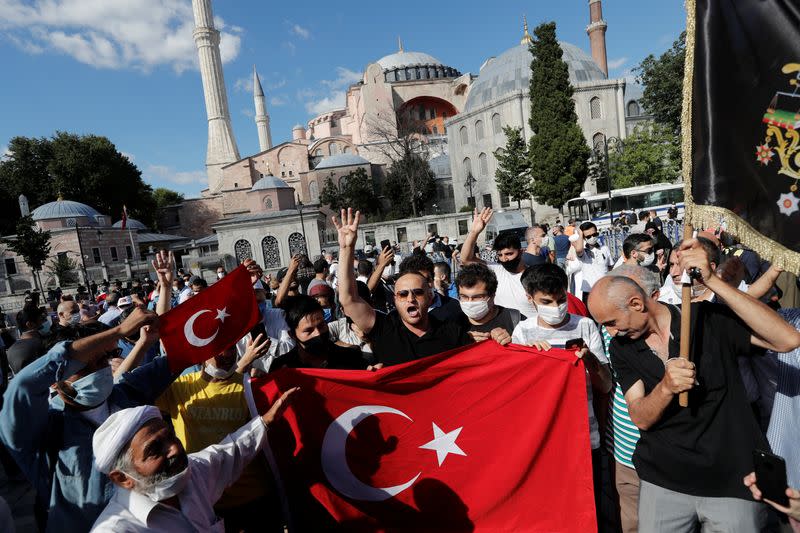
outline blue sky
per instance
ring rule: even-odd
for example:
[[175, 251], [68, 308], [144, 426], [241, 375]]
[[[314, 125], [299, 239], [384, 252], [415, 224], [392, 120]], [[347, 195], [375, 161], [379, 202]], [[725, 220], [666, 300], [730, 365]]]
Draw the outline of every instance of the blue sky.
[[[205, 185], [206, 117], [192, 34], [191, 0], [0, 0], [0, 63], [4, 81], [0, 85], [0, 157], [12, 136], [49, 136], [58, 130], [106, 135], [137, 164], [147, 182], [196, 196]], [[234, 130], [242, 156], [258, 151], [251, 90], [252, 68], [255, 63], [267, 94], [274, 144], [290, 139], [292, 126], [341, 101], [346, 86], [359, 78], [366, 65], [396, 50], [398, 35], [407, 50], [426, 52], [460, 71], [477, 73], [482, 62], [519, 42], [523, 13], [532, 28], [543, 21], [556, 20], [559, 37], [588, 51], [588, 4], [587, 0], [470, 2], [408, 0], [398, 3], [351, 0], [344, 2], [279, 2], [248, 0], [213, 0], [214, 13], [221, 32], [225, 75]], [[627, 76], [645, 55], [664, 52], [686, 25], [682, 2], [646, 0], [605, 0], [603, 7], [608, 26], [607, 43], [611, 77]]]

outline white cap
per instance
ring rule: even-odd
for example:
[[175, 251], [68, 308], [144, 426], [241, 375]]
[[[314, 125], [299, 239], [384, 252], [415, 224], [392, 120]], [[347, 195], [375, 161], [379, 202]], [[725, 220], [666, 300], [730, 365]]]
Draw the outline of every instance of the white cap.
[[95, 465], [100, 472], [106, 474], [110, 472], [121, 452], [133, 438], [137, 431], [149, 421], [155, 419], [161, 419], [160, 411], [154, 406], [147, 405], [121, 410], [113, 414], [95, 431], [92, 441]]
[[129, 296], [125, 296], [123, 297], [122, 297], [118, 300], [117, 307], [123, 307], [133, 305], [133, 301], [131, 297]]

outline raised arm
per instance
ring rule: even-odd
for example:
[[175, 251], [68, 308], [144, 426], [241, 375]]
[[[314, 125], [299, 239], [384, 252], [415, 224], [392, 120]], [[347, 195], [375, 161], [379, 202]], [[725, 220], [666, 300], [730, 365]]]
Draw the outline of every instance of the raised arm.
[[800, 346], [800, 332], [785, 321], [773, 310], [755, 298], [732, 287], [712, 273], [707, 255], [695, 238], [683, 243], [678, 252], [681, 268], [687, 271], [691, 268], [699, 268], [704, 284], [719, 297], [724, 300], [731, 310], [740, 317], [752, 332], [751, 339], [751, 344], [780, 353], [788, 352]]
[[383, 271], [394, 259], [394, 250], [390, 247], [383, 249], [377, 259], [376, 266], [367, 283], [370, 293], [374, 292], [380, 281]]
[[578, 237], [573, 241], [571, 241], [572, 248], [574, 249], [577, 257], [582, 256], [584, 251], [585, 245], [583, 237], [583, 231], [576, 227], [573, 235], [576, 235]]
[[117, 368], [113, 375], [116, 378], [138, 367], [143, 357], [158, 340], [158, 328], [154, 325], [141, 327], [139, 338], [131, 351]]
[[479, 236], [484, 230], [491, 218], [494, 211], [490, 208], [485, 208], [480, 212], [475, 207], [473, 222], [470, 230], [462, 246], [461, 261], [463, 265], [474, 263], [484, 263], [481, 259], [475, 256], [474, 250]]
[[695, 366], [693, 362], [680, 358], [672, 358], [666, 363], [664, 378], [646, 395], [643, 380], [636, 381], [624, 394], [631, 420], [640, 430], [648, 430], [660, 420], [664, 412], [673, 400], [675, 396], [681, 392], [690, 390], [694, 386], [695, 378]]
[[291, 259], [286, 273], [279, 286], [274, 303], [274, 307], [281, 307], [287, 296], [290, 287], [295, 278], [300, 265], [302, 256], [299, 254], [295, 254]]
[[759, 299], [765, 296], [770, 290], [783, 270], [783, 269], [773, 265], [765, 272], [753, 283], [748, 287], [747, 294], [755, 298]]
[[357, 232], [361, 213], [357, 211], [353, 214], [352, 209], [348, 208], [346, 212], [342, 210], [340, 223], [334, 215], [332, 221], [338, 232], [339, 250], [339, 267], [337, 271], [339, 299], [346, 315], [366, 334], [371, 331], [375, 323], [375, 311], [368, 303], [358, 296], [352, 267], [354, 255], [354, 249], [357, 238]]
[[151, 262], [157, 276], [159, 283], [159, 299], [156, 306], [156, 314], [162, 315], [169, 311], [171, 307], [171, 299], [172, 283], [174, 279], [175, 267], [175, 262], [173, 253], [162, 250], [156, 254], [155, 259]]

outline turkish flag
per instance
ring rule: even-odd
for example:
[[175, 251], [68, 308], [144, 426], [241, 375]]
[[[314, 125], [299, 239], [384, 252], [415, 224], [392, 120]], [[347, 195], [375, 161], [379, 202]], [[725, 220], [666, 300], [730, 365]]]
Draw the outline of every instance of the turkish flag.
[[285, 389], [301, 386], [283, 419], [269, 429], [269, 455], [288, 501], [290, 527], [295, 531], [461, 531], [596, 532], [585, 369], [572, 352], [555, 349], [545, 352], [515, 345], [501, 346], [490, 340], [475, 345], [374, 372], [313, 369], [285, 369], [251, 382], [255, 406], [262, 414]]
[[242, 265], [207, 289], [192, 297], [160, 317], [159, 325], [160, 337], [166, 351], [170, 368], [174, 373], [219, 354], [245, 336], [261, 320], [248, 270]]

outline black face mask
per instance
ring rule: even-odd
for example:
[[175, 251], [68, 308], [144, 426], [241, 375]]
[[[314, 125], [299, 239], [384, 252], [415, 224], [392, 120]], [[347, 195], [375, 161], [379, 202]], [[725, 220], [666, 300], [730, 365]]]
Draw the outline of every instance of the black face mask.
[[330, 339], [330, 335], [327, 331], [315, 337], [302, 343], [302, 347], [308, 352], [315, 355], [321, 355], [327, 353], [329, 347], [331, 343]]
[[517, 254], [519, 255], [514, 259], [506, 261], [498, 261], [508, 272], [515, 274], [521, 260], [521, 254]]

